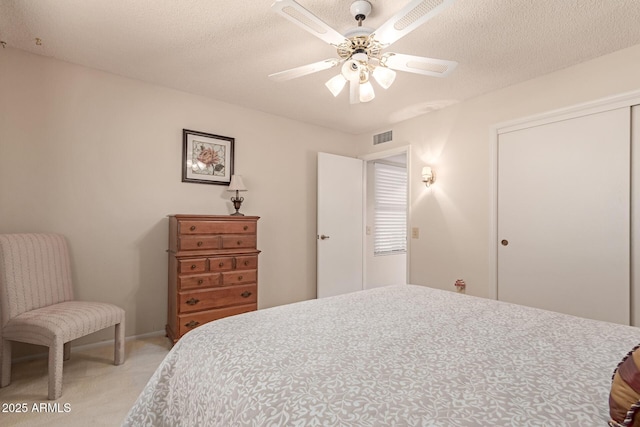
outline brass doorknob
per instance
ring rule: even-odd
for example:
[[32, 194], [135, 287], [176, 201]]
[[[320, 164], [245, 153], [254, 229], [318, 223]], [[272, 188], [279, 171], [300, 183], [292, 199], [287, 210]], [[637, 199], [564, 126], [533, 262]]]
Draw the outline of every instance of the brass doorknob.
[[322, 240], [329, 239], [330, 237], [330, 236], [322, 234], [321, 236], [320, 234], [320, 239]]
[[501, 239], [501, 243], [503, 246], [507, 246], [509, 244], [508, 240], [504, 239], [502, 241]]

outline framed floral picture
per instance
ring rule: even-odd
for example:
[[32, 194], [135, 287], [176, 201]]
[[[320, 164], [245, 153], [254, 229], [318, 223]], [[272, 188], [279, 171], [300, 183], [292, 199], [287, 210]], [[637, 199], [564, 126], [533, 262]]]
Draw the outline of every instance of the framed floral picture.
[[224, 185], [229, 185], [233, 173], [234, 151], [234, 138], [183, 129], [183, 159], [182, 182], [187, 182]]

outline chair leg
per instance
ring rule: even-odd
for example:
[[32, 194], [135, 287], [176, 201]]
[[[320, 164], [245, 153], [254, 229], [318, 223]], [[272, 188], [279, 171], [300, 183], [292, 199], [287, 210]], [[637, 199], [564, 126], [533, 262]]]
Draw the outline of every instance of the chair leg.
[[1, 363], [0, 372], [0, 387], [5, 387], [10, 384], [11, 376], [11, 341], [0, 338], [0, 359]]
[[65, 361], [70, 359], [71, 347], [71, 342], [68, 342], [63, 345], [64, 350], [64, 355], [63, 360], [65, 360]]
[[56, 400], [62, 395], [62, 377], [63, 369], [64, 347], [64, 343], [60, 342], [56, 340], [49, 349], [48, 364], [48, 400]]
[[125, 352], [125, 335], [124, 318], [120, 323], [115, 325], [114, 354], [114, 361], [115, 365], [119, 365], [124, 362]]

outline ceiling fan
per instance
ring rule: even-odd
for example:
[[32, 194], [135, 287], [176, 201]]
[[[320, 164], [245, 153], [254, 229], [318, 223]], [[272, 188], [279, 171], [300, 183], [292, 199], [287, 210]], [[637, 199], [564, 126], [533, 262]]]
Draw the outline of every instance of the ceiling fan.
[[382, 88], [387, 89], [394, 81], [397, 74], [394, 70], [410, 72], [429, 76], [444, 77], [451, 74], [458, 62], [382, 51], [389, 46], [450, 6], [456, 0], [413, 0], [376, 30], [361, 25], [371, 11], [371, 2], [364, 0], [358, 0], [351, 3], [350, 11], [359, 25], [343, 35], [329, 26], [294, 0], [276, 0], [271, 7], [279, 14], [337, 49], [338, 58], [333, 58], [302, 66], [269, 75], [271, 79], [278, 81], [288, 80], [335, 67], [341, 64], [341, 72], [329, 80], [325, 84], [336, 98], [348, 81], [351, 103], [367, 102], [376, 97], [369, 77], [373, 77]]

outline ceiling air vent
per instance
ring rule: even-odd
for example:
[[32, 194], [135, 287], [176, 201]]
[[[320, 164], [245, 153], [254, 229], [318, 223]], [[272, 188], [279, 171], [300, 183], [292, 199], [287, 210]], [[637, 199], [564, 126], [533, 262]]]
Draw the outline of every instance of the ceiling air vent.
[[390, 130], [391, 131], [384, 132], [373, 136], [373, 144], [375, 145], [387, 142], [392, 141], [392, 131]]

